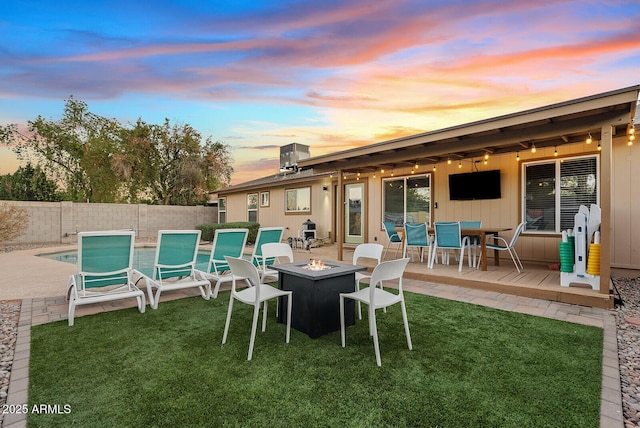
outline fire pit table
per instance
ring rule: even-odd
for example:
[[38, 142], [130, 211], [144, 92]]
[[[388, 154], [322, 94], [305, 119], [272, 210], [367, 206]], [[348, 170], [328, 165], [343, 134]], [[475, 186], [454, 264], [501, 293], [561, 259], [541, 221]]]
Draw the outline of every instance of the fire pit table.
[[[279, 272], [279, 288], [285, 290], [293, 292], [292, 313], [291, 326], [297, 330], [315, 338], [340, 329], [340, 309], [339, 294], [355, 291], [355, 272], [366, 270], [366, 267], [334, 262], [298, 263], [278, 264], [269, 267]], [[353, 325], [355, 321], [355, 302], [348, 298], [345, 302], [345, 325]], [[286, 322], [286, 314], [281, 310], [278, 316], [278, 322]], [[280, 308], [286, 307], [286, 297], [281, 297]]]

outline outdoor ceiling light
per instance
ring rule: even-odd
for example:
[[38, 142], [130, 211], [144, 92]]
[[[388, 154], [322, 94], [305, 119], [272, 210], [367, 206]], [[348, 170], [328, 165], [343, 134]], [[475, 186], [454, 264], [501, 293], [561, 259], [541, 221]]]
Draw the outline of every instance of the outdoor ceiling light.
[[586, 141], [586, 144], [591, 144], [592, 142], [592, 137], [590, 133], [589, 133], [588, 137]]
[[537, 150], [535, 146], [535, 143], [532, 143], [531, 149], [531, 153], [536, 153]]
[[516, 155], [516, 161], [520, 161], [520, 159], [519, 150]]

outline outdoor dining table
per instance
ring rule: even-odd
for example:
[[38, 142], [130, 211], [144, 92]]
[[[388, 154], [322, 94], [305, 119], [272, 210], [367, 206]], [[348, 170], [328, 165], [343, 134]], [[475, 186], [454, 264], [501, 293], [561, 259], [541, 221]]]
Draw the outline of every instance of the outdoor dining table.
[[[487, 261], [486, 242], [487, 235], [496, 235], [501, 232], [512, 230], [512, 228], [490, 227], [482, 227], [478, 228], [461, 228], [461, 236], [480, 236], [481, 258], [481, 271], [487, 271]], [[499, 266], [499, 251], [494, 249], [494, 262], [496, 266]], [[433, 235], [436, 229], [432, 226], [428, 228], [429, 234]], [[400, 232], [404, 232], [404, 228], [399, 227], [395, 229]], [[401, 239], [405, 239], [403, 235]]]

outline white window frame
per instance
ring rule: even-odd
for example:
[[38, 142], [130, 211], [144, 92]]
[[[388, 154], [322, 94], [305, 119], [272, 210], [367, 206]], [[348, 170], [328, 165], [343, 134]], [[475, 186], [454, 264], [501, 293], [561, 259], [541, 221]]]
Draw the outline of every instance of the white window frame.
[[407, 221], [407, 180], [414, 178], [425, 177], [429, 179], [429, 212], [428, 210], [429, 221], [427, 222], [428, 226], [431, 226], [433, 219], [433, 173], [425, 173], [423, 174], [417, 174], [384, 178], [382, 180], [382, 192], [381, 196], [382, 200], [382, 210], [381, 217], [385, 220], [385, 211], [386, 213], [385, 200], [386, 184], [391, 181], [395, 181], [404, 180], [403, 187], [404, 191], [403, 202], [403, 223]]
[[269, 207], [270, 205], [270, 192], [268, 191], [264, 191], [260, 193], [260, 207]]
[[594, 158], [596, 163], [596, 204], [600, 206], [601, 188], [601, 176], [600, 157], [597, 153], [588, 155], [572, 156], [534, 161], [522, 161], [521, 166], [521, 178], [520, 189], [522, 205], [521, 206], [520, 221], [527, 222], [527, 202], [526, 185], [527, 179], [526, 170], [527, 166], [545, 164], [555, 164], [555, 209], [555, 230], [550, 230], [546, 229], [542, 230], [528, 229], [525, 227], [524, 232], [534, 234], [562, 234], [561, 215], [562, 208], [561, 197], [561, 165], [563, 162], [589, 158]]
[[[226, 197], [221, 197], [219, 198], [218, 199], [218, 224], [222, 224], [226, 223], [226, 214], [227, 212], [226, 207], [226, 203], [227, 201]], [[224, 219], [221, 218], [221, 213], [224, 217]]]
[[[310, 213], [311, 213], [311, 187], [302, 187], [298, 188], [285, 189], [285, 193], [284, 204], [285, 214]], [[297, 207], [294, 209], [290, 209], [289, 205], [290, 195], [295, 191], [295, 195], [292, 199], [296, 201], [296, 205], [298, 205], [297, 201], [301, 198], [298, 197], [298, 192], [302, 191], [308, 192], [309, 207]]]
[[[258, 222], [258, 193], [251, 193], [247, 194], [247, 221], [253, 221]], [[251, 220], [251, 213], [252, 213], [255, 212], [255, 220]]]

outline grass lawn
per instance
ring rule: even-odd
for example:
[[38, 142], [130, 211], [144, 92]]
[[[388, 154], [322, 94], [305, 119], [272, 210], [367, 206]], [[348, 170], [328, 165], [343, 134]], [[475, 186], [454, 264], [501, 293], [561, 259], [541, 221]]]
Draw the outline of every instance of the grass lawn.
[[143, 315], [134, 308], [78, 318], [74, 327], [69, 327], [66, 320], [32, 327], [32, 337], [29, 380], [29, 408], [35, 404], [68, 405], [66, 414], [28, 414], [28, 427], [240, 426], [244, 427], [381, 426], [442, 427], [599, 427], [603, 331], [598, 328], [568, 323], [405, 292], [414, 350], [407, 350], [399, 304], [378, 315], [382, 367], [377, 367], [366, 319], [347, 329], [347, 347], [341, 348], [339, 331], [314, 340], [292, 329], [290, 344], [285, 344], [285, 325], [275, 322], [273, 303], [266, 333], [258, 332], [252, 361], [246, 361], [252, 308], [236, 302], [227, 344], [221, 345], [229, 292], [224, 292], [215, 300], [206, 301], [198, 297], [162, 302], [157, 310], [148, 309]]

